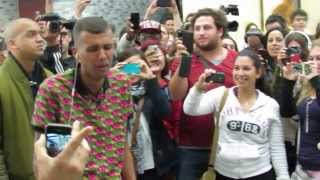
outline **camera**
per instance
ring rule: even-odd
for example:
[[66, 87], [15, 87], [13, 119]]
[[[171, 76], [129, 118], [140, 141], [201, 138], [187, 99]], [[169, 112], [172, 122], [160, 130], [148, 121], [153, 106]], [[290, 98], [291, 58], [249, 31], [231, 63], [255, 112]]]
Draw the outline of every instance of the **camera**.
[[234, 32], [238, 30], [238, 27], [239, 25], [237, 21], [230, 21], [232, 22], [228, 22], [227, 29], [229, 31]]
[[220, 8], [220, 10], [224, 11], [226, 15], [230, 14], [235, 16], [239, 16], [239, 10], [237, 5], [233, 5], [231, 4], [227, 6], [228, 7], [222, 6]]
[[[230, 14], [235, 16], [239, 16], [239, 10], [237, 5], [233, 5], [231, 4], [226, 7], [224, 6], [220, 6], [220, 10], [224, 12], [226, 16], [227, 15]], [[236, 21], [231, 21], [229, 22], [228, 22], [227, 26], [227, 30], [233, 32], [237, 31], [238, 29], [239, 23]]]
[[67, 20], [63, 20], [58, 14], [54, 13], [47, 13], [49, 14], [41, 15], [38, 20], [41, 21], [46, 21], [50, 22], [49, 25], [49, 32], [53, 33], [57, 33], [60, 32], [62, 26], [71, 31], [73, 28], [76, 22], [76, 20], [74, 19]]
[[301, 48], [299, 47], [290, 47], [286, 49], [286, 53], [288, 57], [289, 55], [289, 57], [294, 54], [301, 54]]

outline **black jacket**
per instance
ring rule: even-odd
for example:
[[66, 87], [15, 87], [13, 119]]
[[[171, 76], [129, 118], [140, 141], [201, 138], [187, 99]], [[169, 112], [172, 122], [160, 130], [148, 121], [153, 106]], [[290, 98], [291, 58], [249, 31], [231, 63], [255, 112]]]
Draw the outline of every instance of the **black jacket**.
[[170, 108], [169, 100], [167, 95], [164, 89], [161, 89], [156, 78], [145, 82], [146, 93], [144, 97], [144, 103], [142, 111], [144, 114], [147, 121], [149, 125], [150, 130], [150, 134], [152, 142], [155, 165], [156, 170], [159, 175], [162, 175], [167, 172], [174, 166], [176, 165], [177, 161], [177, 150], [175, 142], [170, 138], [168, 132], [164, 126], [162, 119], [167, 116], [171, 113]]

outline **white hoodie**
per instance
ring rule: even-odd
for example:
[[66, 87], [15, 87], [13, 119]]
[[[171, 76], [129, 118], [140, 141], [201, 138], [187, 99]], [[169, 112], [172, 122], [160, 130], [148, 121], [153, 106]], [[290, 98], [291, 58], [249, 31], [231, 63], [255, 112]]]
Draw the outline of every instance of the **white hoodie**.
[[[219, 128], [220, 128], [217, 154], [215, 162], [215, 169], [221, 174], [228, 177], [236, 179], [252, 177], [268, 172], [272, 168], [271, 161], [276, 173], [277, 180], [289, 180], [289, 178], [283, 136], [283, 130], [279, 112], [279, 106], [275, 100], [267, 96], [263, 93], [257, 90], [258, 95], [255, 104], [251, 107], [249, 112], [244, 112], [234, 92], [234, 87], [229, 89], [229, 93], [223, 109], [220, 114], [220, 119]], [[208, 114], [219, 110], [220, 101], [226, 88], [222, 87], [213, 89], [203, 94], [193, 86], [190, 91], [184, 102], [183, 109], [186, 114], [194, 116]]]

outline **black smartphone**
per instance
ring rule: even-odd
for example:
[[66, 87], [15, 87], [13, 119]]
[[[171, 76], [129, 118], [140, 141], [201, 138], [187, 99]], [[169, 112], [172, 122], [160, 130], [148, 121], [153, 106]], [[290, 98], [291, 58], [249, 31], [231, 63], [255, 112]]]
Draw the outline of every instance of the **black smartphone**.
[[160, 7], [171, 7], [172, 6], [171, 1], [172, 0], [157, 0], [157, 6]]
[[70, 125], [58, 124], [48, 124], [45, 129], [46, 142], [46, 146], [47, 152], [49, 156], [54, 157], [58, 155], [63, 149], [64, 147], [68, 142], [71, 137], [71, 134], [72, 128]]
[[140, 18], [140, 14], [137, 12], [133, 12], [135, 13], [131, 13], [130, 17], [130, 21], [133, 25], [133, 29], [136, 30], [140, 29], [139, 28]]
[[188, 30], [183, 30], [179, 32], [178, 33], [178, 38], [182, 40], [183, 45], [187, 48], [187, 50], [191, 55], [193, 51], [194, 42], [193, 39], [193, 32], [187, 31]]
[[218, 72], [214, 73], [208, 76], [205, 80], [206, 82], [219, 83], [224, 83], [225, 79], [225, 76], [223, 72]]

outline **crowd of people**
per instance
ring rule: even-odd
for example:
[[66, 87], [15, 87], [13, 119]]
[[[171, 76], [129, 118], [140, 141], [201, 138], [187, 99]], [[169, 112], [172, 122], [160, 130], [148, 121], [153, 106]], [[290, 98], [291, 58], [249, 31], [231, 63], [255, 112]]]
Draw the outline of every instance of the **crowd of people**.
[[[181, 20], [175, 0], [170, 0], [169, 7], [159, 7], [156, 0], [151, 2], [139, 24], [128, 16], [125, 27], [113, 27], [112, 20], [91, 16], [82, 18], [82, 14], [91, 1], [75, 0], [75, 21], [67, 21], [53, 12], [47, 12], [32, 19], [20, 18], [8, 23], [0, 40], [0, 179], [19, 180], [60, 180], [92, 179], [105, 180], [109, 179], [140, 180], [198, 180], [207, 169], [211, 151], [216, 148], [213, 165], [217, 180], [320, 180], [320, 124], [319, 120], [320, 114], [320, 22], [314, 35], [306, 33], [308, 15], [303, 9], [296, 9], [292, 14], [288, 23], [282, 15], [270, 14], [265, 23], [265, 34], [255, 23], [248, 23], [243, 38], [247, 47], [240, 47], [229, 33], [227, 16], [223, 10], [204, 8], [188, 15], [185, 21]], [[46, 129], [51, 123], [72, 125], [71, 138], [56, 157], [48, 156]], [[168, 10], [160, 23], [151, 18], [159, 8], [164, 8]], [[218, 127], [219, 131], [215, 148], [212, 142], [215, 131]]]

